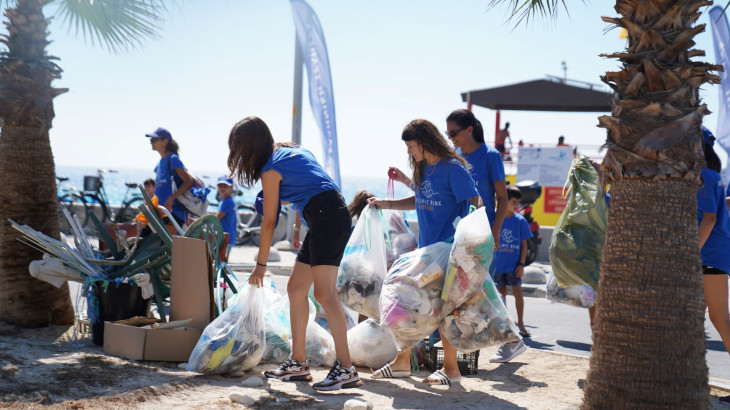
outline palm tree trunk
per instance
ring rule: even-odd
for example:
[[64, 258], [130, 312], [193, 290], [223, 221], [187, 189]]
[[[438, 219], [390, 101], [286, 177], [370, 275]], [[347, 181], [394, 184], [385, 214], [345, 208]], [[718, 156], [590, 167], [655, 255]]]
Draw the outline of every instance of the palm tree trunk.
[[707, 368], [705, 360], [704, 310], [696, 216], [696, 185], [688, 182], [669, 180], [621, 180], [613, 183], [607, 237], [603, 256], [589, 373], [585, 386], [584, 408], [706, 408], [710, 406]]
[[6, 10], [8, 37], [2, 40], [9, 49], [0, 56], [0, 115], [2, 119], [2, 133], [0, 139], [0, 176], [4, 182], [0, 193], [0, 320], [27, 326], [38, 326], [73, 323], [74, 315], [67, 284], [58, 289], [29, 275], [28, 266], [31, 261], [42, 257], [39, 252], [18, 241], [19, 235], [8, 223], [9, 218], [54, 237], [59, 238], [55, 175], [55, 167], [49, 139], [49, 131], [54, 114], [52, 98], [64, 91], [51, 88], [51, 80], [60, 77], [60, 70], [46, 54], [47, 38], [47, 22], [42, 13], [42, 5], [40, 0], [18, 0], [17, 7]]
[[602, 165], [611, 183], [611, 201], [606, 242], [602, 260], [590, 367], [586, 382], [583, 408], [710, 408], [707, 367], [705, 362], [704, 307], [698, 238], [696, 193], [702, 182], [700, 169], [704, 161], [700, 127], [707, 108], [700, 102], [699, 87], [704, 83], [720, 83], [719, 77], [708, 72], [723, 68], [690, 60], [705, 53], [694, 49], [693, 37], [704, 30], [704, 25], [695, 25], [702, 8], [712, 2], [693, 0], [617, 0], [615, 9], [622, 17], [602, 19], [628, 31], [628, 43], [625, 51], [607, 55], [623, 62], [621, 71], [607, 73], [601, 79], [615, 90], [613, 115], [599, 117], [600, 126], [607, 129], [607, 152]]

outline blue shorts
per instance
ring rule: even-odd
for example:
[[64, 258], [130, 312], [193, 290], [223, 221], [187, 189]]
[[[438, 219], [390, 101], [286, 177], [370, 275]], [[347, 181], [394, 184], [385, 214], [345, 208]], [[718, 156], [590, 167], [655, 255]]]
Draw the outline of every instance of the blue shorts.
[[494, 281], [497, 287], [514, 286], [521, 286], [522, 282], [521, 278], [516, 276], [514, 272], [509, 272], [503, 273], [497, 272], [494, 277]]

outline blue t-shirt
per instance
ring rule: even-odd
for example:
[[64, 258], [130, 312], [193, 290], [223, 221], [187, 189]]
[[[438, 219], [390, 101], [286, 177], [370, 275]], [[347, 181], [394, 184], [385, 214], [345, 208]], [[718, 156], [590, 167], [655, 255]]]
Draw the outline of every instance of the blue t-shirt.
[[730, 228], [728, 216], [728, 211], [725, 200], [725, 191], [720, 174], [713, 170], [703, 167], [701, 171], [704, 184], [697, 194], [698, 210], [698, 223], [701, 223], [703, 216], [703, 212], [715, 213], [717, 218], [709, 237], [705, 243], [701, 250], [702, 265], [716, 268], [730, 274]]
[[[175, 170], [179, 168], [186, 169], [177, 154], [170, 154], [160, 159], [155, 169], [156, 175], [155, 195], [159, 198], [159, 206], [163, 206], [167, 200], [172, 194], [172, 184], [171, 171], [178, 188], [182, 185], [183, 181], [177, 174]], [[186, 223], [187, 220], [187, 211], [175, 200], [173, 204], [172, 214], [176, 216]]]
[[229, 233], [229, 245], [235, 244], [237, 235], [236, 216], [236, 204], [232, 197], [230, 196], [221, 201], [219, 204], [218, 209], [219, 212], [225, 212], [225, 214], [221, 220], [221, 224], [224, 232]]
[[271, 169], [276, 170], [282, 177], [279, 189], [280, 200], [292, 203], [293, 209], [303, 210], [311, 198], [320, 193], [331, 190], [339, 190], [339, 188], [309, 150], [301, 147], [281, 147], [276, 149], [261, 171], [262, 174]]
[[469, 199], [478, 195], [472, 178], [460, 162], [454, 159], [441, 160], [432, 166], [426, 165], [421, 184], [415, 195], [417, 220], [419, 224], [419, 247], [424, 247], [440, 241], [444, 241], [452, 237], [456, 231], [453, 225], [455, 218], [467, 216], [469, 208]]
[[475, 151], [469, 154], [464, 154], [461, 150], [461, 148], [457, 148], [457, 152], [463, 156], [472, 167], [469, 172], [473, 179], [479, 194], [481, 196], [490, 224], [493, 225], [496, 215], [496, 205], [494, 183], [497, 181], [505, 181], [505, 173], [501, 153], [494, 148], [485, 144], [481, 144]]
[[520, 260], [521, 244], [522, 240], [528, 240], [532, 235], [529, 225], [525, 218], [521, 214], [514, 213], [513, 215], [504, 219], [500, 234], [500, 241], [499, 246], [495, 254], [496, 272], [503, 273], [507, 273], [515, 271]]

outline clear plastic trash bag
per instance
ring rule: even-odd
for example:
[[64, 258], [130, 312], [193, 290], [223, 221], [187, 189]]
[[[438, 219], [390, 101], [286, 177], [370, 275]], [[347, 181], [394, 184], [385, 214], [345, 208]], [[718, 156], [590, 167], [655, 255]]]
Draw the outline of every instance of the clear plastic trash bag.
[[266, 345], [265, 330], [263, 309], [264, 301], [264, 291], [253, 286], [247, 284], [241, 288], [228, 309], [206, 327], [195, 347], [188, 362], [187, 370], [202, 373], [233, 373], [239, 371], [245, 371], [254, 367], [258, 364], [265, 351]]
[[588, 285], [574, 285], [567, 287], [560, 287], [554, 275], [550, 274], [547, 279], [546, 292], [546, 298], [551, 301], [579, 307], [587, 308], [594, 307], [596, 295], [592, 287]]
[[309, 320], [307, 326], [305, 347], [306, 357], [312, 367], [322, 366], [329, 367], [333, 365], [336, 359], [336, 356], [333, 337], [330, 333], [321, 326], [312, 320]]
[[264, 317], [266, 344], [265, 351], [260, 362], [275, 363], [283, 363], [291, 353], [292, 345], [291, 336], [290, 312], [288, 299], [273, 288], [268, 287], [264, 287]]
[[447, 313], [441, 323], [441, 335], [447, 339], [456, 350], [468, 353], [484, 348], [521, 340], [518, 329], [501, 298], [491, 277], [488, 275], [481, 288], [469, 299], [457, 308]]
[[607, 230], [607, 207], [605, 194], [601, 186], [599, 175], [586, 156], [581, 156], [570, 170], [569, 176], [570, 188], [567, 204], [553, 231], [549, 249], [549, 255], [553, 273], [559, 286], [565, 288], [576, 285], [588, 285], [597, 291], [599, 277], [600, 263]]
[[379, 369], [395, 358], [398, 352], [391, 334], [388, 329], [380, 326], [378, 322], [372, 319], [367, 319], [348, 331], [348, 345], [351, 359], [354, 364], [372, 369]]
[[493, 259], [494, 251], [494, 240], [485, 208], [483, 207], [461, 219], [456, 227], [453, 244], [449, 257], [449, 261], [441, 297], [444, 301], [443, 311], [448, 312], [458, 307], [478, 292], [489, 275], [489, 267]]
[[390, 245], [383, 214], [381, 209], [366, 207], [363, 211], [355, 226], [346, 248], [339, 268], [337, 282], [337, 292], [344, 305], [368, 317], [379, 319], [379, 300], [382, 284], [387, 273], [386, 252], [386, 247]]
[[417, 249], [418, 245], [417, 239], [409, 225], [405, 219], [402, 212], [397, 210], [383, 210], [383, 215], [387, 223], [388, 237], [390, 245], [386, 250], [387, 269], [390, 269], [395, 260], [403, 254]]
[[436, 329], [441, 318], [441, 310], [443, 302], [441, 296], [445, 270], [447, 265], [451, 245], [443, 242], [438, 242], [403, 255], [393, 264], [383, 285], [380, 300], [381, 326], [388, 327], [392, 332], [396, 346], [400, 352], [411, 347]]

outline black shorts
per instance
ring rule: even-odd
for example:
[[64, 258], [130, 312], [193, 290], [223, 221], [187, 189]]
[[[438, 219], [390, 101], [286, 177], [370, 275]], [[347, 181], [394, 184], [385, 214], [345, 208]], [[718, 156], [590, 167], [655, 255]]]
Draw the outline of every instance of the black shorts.
[[494, 147], [501, 153], [505, 153], [506, 151], [505, 145], [503, 144], [498, 144]]
[[351, 216], [342, 195], [337, 190], [330, 190], [318, 194], [311, 198], [303, 210], [302, 214], [307, 224], [308, 232], [295, 260], [311, 266], [327, 265], [332, 266], [339, 266], [351, 233]]
[[727, 275], [728, 273], [721, 270], [715, 267], [703, 266], [703, 274], [710, 275]]

